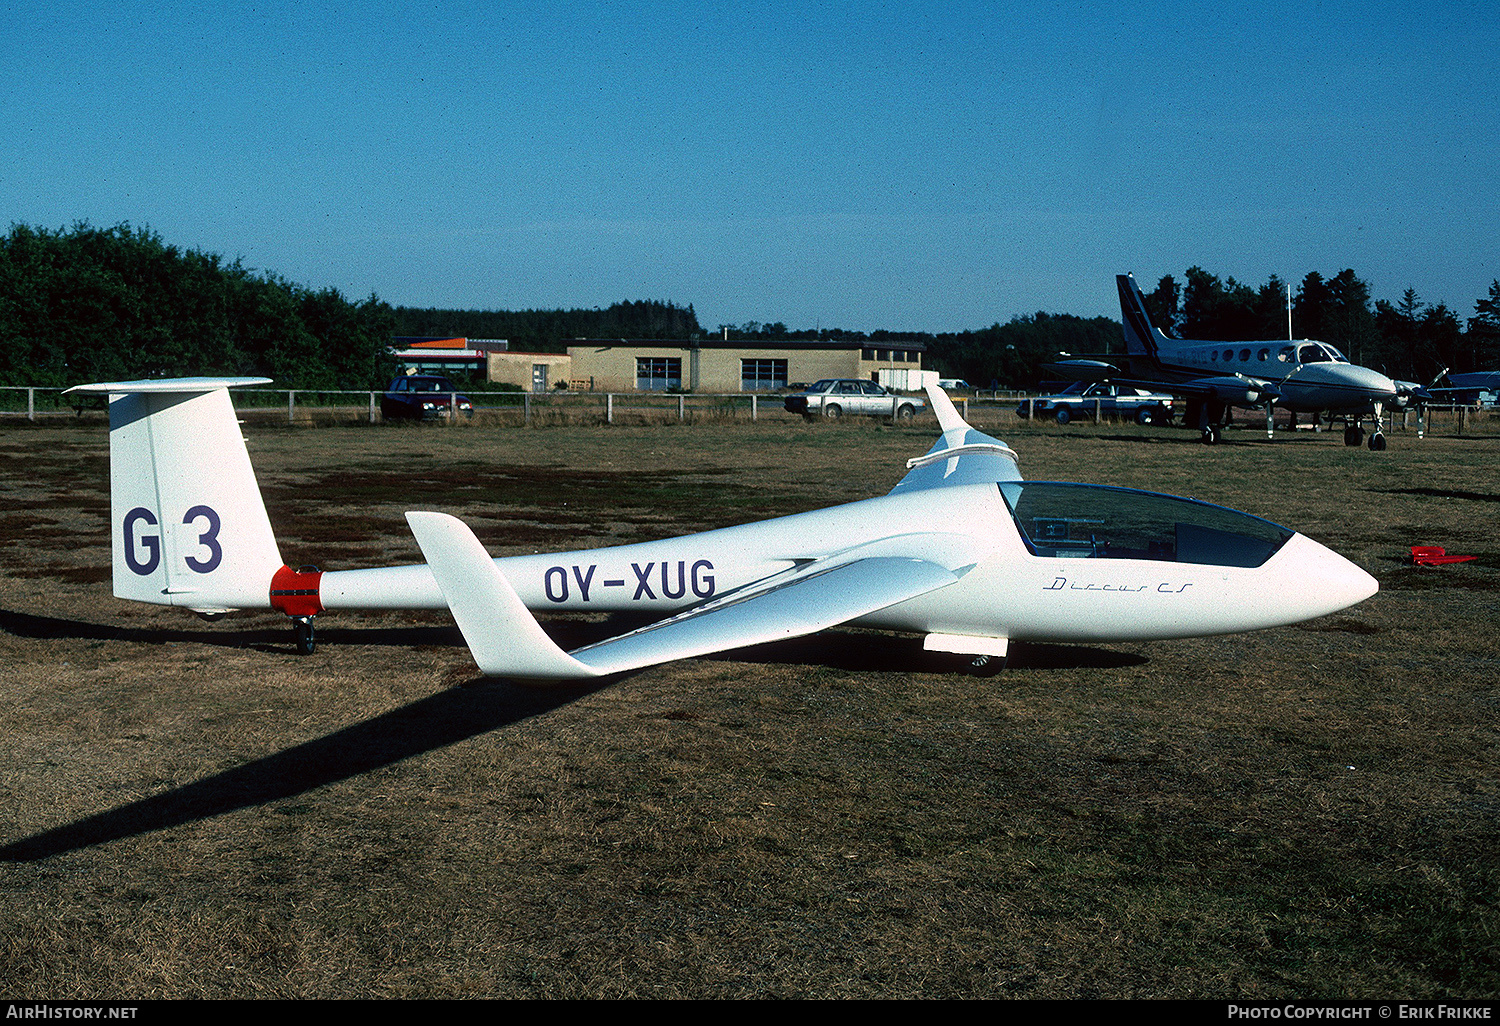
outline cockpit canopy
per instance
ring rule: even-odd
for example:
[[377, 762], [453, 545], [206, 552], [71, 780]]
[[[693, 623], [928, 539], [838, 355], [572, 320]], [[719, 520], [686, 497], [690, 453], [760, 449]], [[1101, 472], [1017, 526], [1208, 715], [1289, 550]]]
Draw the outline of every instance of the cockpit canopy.
[[1349, 363], [1348, 359], [1336, 348], [1326, 343], [1307, 341], [1284, 346], [1278, 351], [1277, 360], [1284, 363], [1316, 363], [1320, 362]]
[[1013, 481], [998, 484], [1027, 548], [1036, 556], [1135, 559], [1241, 567], [1260, 567], [1293, 536], [1294, 532], [1257, 517], [1194, 500], [1123, 488], [1066, 483]]

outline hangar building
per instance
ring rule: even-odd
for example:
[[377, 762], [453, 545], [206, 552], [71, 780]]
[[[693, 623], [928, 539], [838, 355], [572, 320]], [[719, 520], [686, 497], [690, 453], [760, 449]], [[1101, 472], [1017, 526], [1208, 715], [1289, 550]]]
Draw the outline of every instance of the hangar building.
[[538, 392], [565, 379], [573, 390], [615, 392], [644, 391], [690, 391], [714, 394], [769, 391], [830, 377], [873, 379], [881, 369], [920, 370], [925, 344], [914, 341], [816, 341], [581, 339], [568, 346], [567, 356], [492, 351], [488, 356], [488, 378], [493, 381], [507, 381]]

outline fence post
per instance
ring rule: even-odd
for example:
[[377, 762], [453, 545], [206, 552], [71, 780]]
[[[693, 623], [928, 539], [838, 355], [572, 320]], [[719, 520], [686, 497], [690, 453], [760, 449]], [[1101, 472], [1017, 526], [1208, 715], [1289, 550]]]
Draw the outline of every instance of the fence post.
[[1097, 425], [1101, 423], [1101, 419], [1102, 399], [1096, 398], [1095, 402], [1094, 417], [1094, 424]]
[[523, 393], [523, 425], [529, 426], [531, 422], [531, 393]]
[[758, 398], [757, 394], [753, 393], [751, 395], [751, 403], [752, 423], [756, 422], [758, 418]]
[[28, 421], [35, 421], [34, 387], [27, 387]]
[[288, 390], [288, 424], [293, 423], [295, 406], [295, 390]]
[[685, 409], [684, 405], [685, 399], [684, 395], [679, 394], [678, 399], [678, 415], [679, 423], [683, 423]]
[[613, 393], [606, 393], [606, 423], [613, 425]]
[[369, 424], [376, 424], [376, 392], [372, 391], [369, 394]]
[[962, 415], [966, 422], [969, 418], [969, 401], [967, 397], [962, 398], [963, 410]]

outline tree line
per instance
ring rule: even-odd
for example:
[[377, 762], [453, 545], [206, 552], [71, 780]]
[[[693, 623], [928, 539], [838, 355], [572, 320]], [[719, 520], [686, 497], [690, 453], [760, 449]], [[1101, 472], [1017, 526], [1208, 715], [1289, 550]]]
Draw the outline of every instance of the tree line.
[[[194, 375], [266, 376], [288, 388], [380, 389], [397, 368], [390, 351], [394, 336], [506, 338], [517, 351], [560, 352], [575, 338], [703, 338], [693, 306], [660, 300], [624, 301], [605, 308], [509, 311], [392, 307], [374, 296], [352, 302], [333, 288], [313, 289], [211, 254], [166, 244], [156, 233], [124, 224], [106, 229], [81, 223], [56, 231], [15, 224], [0, 241], [0, 384], [60, 387], [87, 381]], [[1327, 278], [1314, 271], [1303, 278], [1291, 298], [1293, 333], [1335, 344], [1352, 360], [1404, 380], [1427, 382], [1445, 367], [1453, 372], [1500, 367], [1500, 280], [1466, 320], [1443, 304], [1428, 305], [1409, 288], [1398, 302], [1371, 302], [1369, 287], [1350, 269]], [[789, 329], [783, 322], [720, 325], [713, 336], [745, 341], [790, 340], [925, 344], [927, 367], [981, 386], [1033, 387], [1046, 376], [1043, 365], [1060, 357], [1121, 352], [1121, 323], [1110, 318], [1039, 312], [957, 333]], [[1156, 325], [1179, 337], [1232, 341], [1286, 338], [1287, 284], [1275, 276], [1257, 288], [1192, 267], [1179, 280], [1166, 275], [1145, 298]]]
[[458, 337], [507, 339], [511, 349], [526, 352], [564, 352], [569, 341], [584, 338], [691, 339], [703, 333], [691, 304], [683, 308], [670, 301], [650, 300], [617, 302], [606, 308], [509, 311], [395, 307], [398, 336]]
[[207, 253], [166, 244], [156, 233], [124, 224], [104, 229], [81, 223], [56, 231], [14, 224], [0, 242], [0, 384], [60, 387], [90, 381], [202, 375], [267, 376], [290, 388], [372, 388], [395, 368], [389, 353], [394, 320], [390, 307], [374, 297], [351, 302], [333, 288], [311, 289]]

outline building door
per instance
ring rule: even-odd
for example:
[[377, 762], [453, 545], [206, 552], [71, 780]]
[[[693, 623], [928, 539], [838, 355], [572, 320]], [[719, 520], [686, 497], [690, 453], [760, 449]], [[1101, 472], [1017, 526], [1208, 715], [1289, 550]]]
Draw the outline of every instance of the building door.
[[548, 386], [548, 365], [544, 363], [538, 363], [532, 365], [532, 383], [531, 392], [536, 393], [546, 393]]

